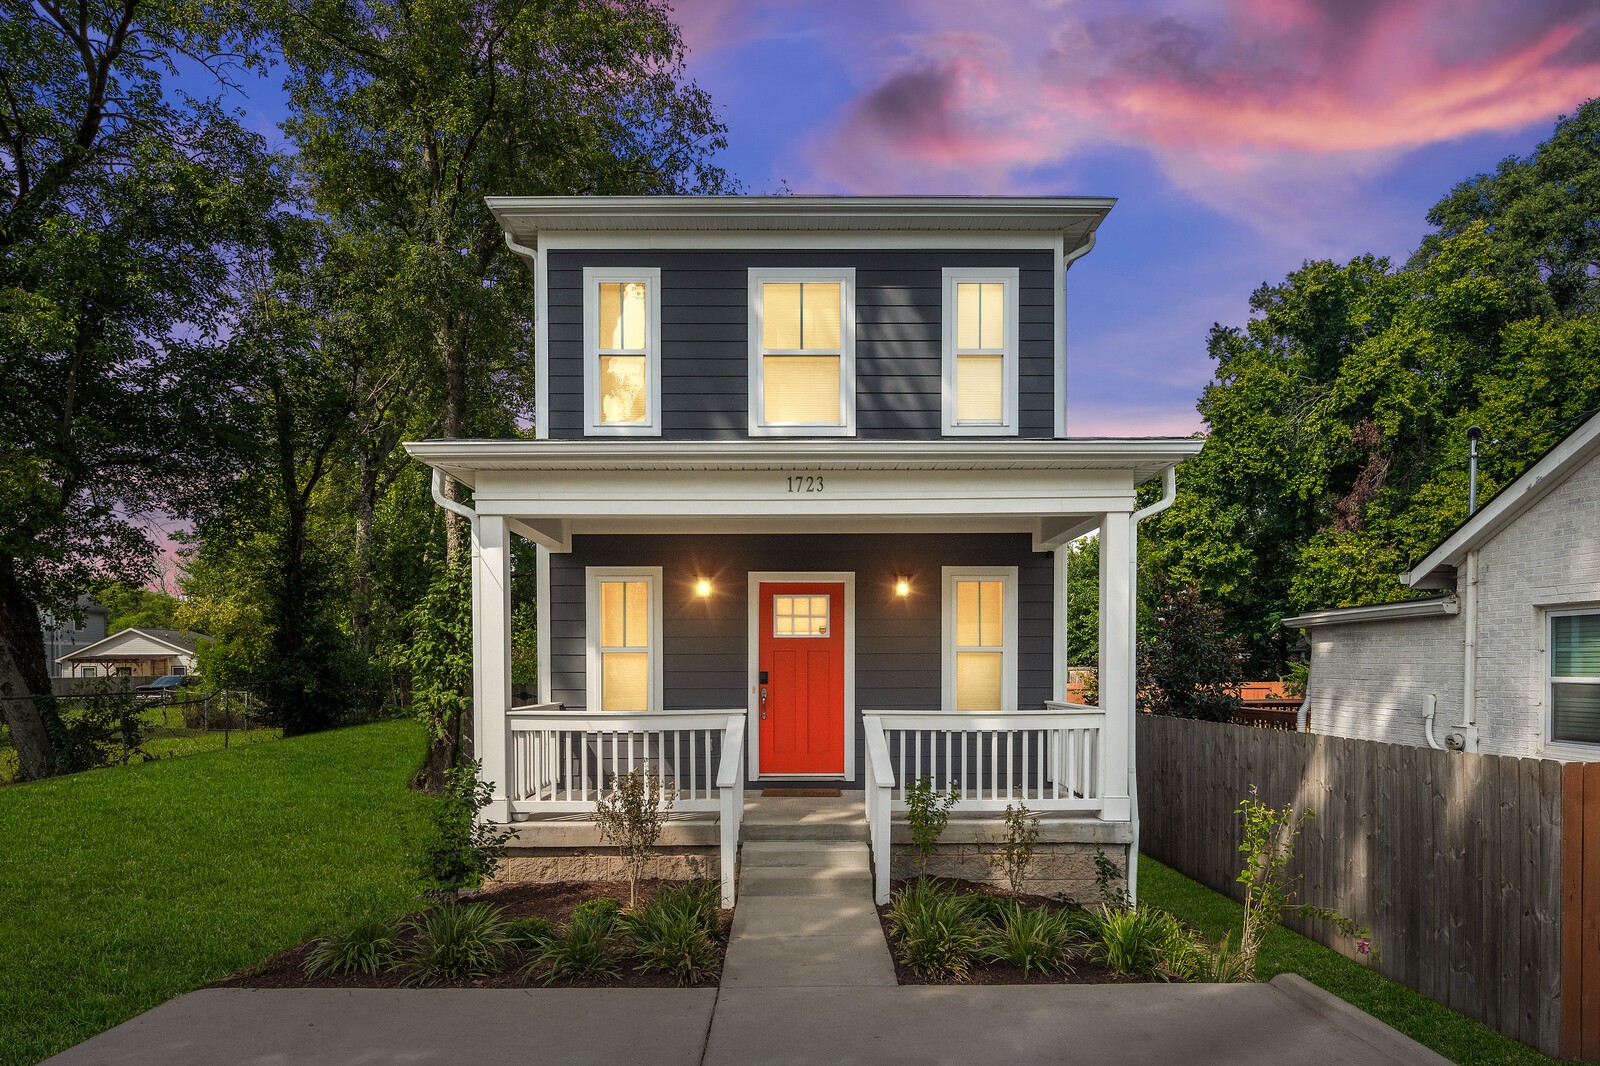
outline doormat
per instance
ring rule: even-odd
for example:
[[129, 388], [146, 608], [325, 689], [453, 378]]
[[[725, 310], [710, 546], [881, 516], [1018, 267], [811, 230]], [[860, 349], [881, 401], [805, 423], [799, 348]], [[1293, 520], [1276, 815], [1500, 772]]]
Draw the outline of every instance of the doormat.
[[762, 790], [761, 796], [765, 798], [838, 798], [842, 795], [838, 788], [796, 788], [770, 787]]

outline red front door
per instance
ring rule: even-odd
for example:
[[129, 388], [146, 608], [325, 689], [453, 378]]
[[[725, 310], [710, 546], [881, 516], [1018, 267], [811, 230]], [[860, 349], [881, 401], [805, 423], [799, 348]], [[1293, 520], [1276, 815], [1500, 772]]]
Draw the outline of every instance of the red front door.
[[759, 621], [758, 691], [760, 771], [763, 775], [836, 776], [844, 773], [844, 584], [836, 582], [762, 582], [758, 599]]

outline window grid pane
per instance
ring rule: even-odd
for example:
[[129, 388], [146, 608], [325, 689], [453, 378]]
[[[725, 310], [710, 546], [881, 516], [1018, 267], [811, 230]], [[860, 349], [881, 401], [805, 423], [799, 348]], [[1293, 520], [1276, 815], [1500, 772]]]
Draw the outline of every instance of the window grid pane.
[[957, 282], [956, 287], [956, 345], [958, 353], [979, 352], [1001, 352], [1005, 346], [1005, 311], [1004, 282]]
[[602, 652], [601, 706], [604, 711], [648, 711], [649, 669], [649, 654], [641, 652]]
[[802, 286], [797, 283], [764, 283], [762, 316], [763, 330], [763, 349], [768, 350], [798, 350], [802, 348], [801, 320], [802, 316]]
[[603, 351], [644, 352], [647, 346], [647, 285], [644, 281], [599, 282], [599, 334], [596, 345]]
[[773, 602], [774, 635], [784, 637], [826, 637], [828, 633], [831, 596], [810, 596], [774, 595]]
[[766, 423], [807, 423], [836, 424], [840, 423], [840, 356], [771, 356], [763, 359], [763, 416]]
[[649, 586], [647, 581], [608, 581], [600, 582], [600, 644], [602, 649], [623, 648], [647, 648], [649, 644]]
[[957, 652], [956, 657], [956, 711], [991, 711], [1001, 709], [1002, 690], [1003, 656], [1001, 652]]
[[957, 648], [1001, 648], [1004, 644], [1004, 582], [997, 580], [964, 580], [956, 580], [956, 626], [955, 641]]
[[956, 400], [958, 421], [971, 422], [1001, 422], [1003, 418], [1003, 355], [961, 354], [956, 357]]

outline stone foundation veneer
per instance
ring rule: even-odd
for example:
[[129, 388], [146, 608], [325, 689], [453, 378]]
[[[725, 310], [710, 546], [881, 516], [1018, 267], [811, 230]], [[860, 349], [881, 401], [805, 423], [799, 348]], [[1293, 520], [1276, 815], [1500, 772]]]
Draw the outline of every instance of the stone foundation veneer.
[[[1037, 843], [1024, 888], [1025, 893], [1047, 896], [1065, 895], [1086, 906], [1094, 906], [1101, 902], [1094, 862], [1096, 844], [1079, 842]], [[940, 843], [930, 858], [927, 869], [928, 875], [963, 879], [1010, 889], [1005, 876], [991, 865], [991, 861], [1001, 850], [1001, 845], [990, 843]], [[916, 851], [908, 845], [897, 845], [892, 849], [891, 876], [898, 879], [913, 876], [917, 873]], [[1103, 844], [1107, 857], [1125, 872], [1128, 852], [1126, 844]], [[1113, 884], [1126, 889], [1124, 877]]]
[[[513, 853], [503, 860], [492, 884], [568, 882], [573, 881], [625, 881], [627, 876], [621, 859], [615, 851], [575, 847], [539, 849], [536, 853]], [[658, 848], [647, 864], [643, 877], [675, 880], [719, 877], [718, 849], [714, 847], [684, 846]]]

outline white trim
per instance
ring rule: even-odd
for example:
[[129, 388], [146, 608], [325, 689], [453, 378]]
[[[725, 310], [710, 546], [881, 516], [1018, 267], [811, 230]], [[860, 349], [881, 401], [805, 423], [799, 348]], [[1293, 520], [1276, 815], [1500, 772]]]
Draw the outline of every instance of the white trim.
[[1053, 569], [1052, 654], [1052, 701], [1065, 703], [1070, 679], [1069, 673], [1070, 665], [1068, 651], [1068, 603], [1071, 593], [1068, 576], [1071, 543], [1067, 542], [1054, 547], [1051, 551]]
[[538, 700], [543, 704], [551, 704], [553, 688], [551, 673], [553, 656], [548, 636], [551, 632], [551, 551], [546, 546], [535, 543], [536, 561], [536, 659]]
[[541, 244], [536, 248], [535, 309], [535, 439], [550, 440], [549, 410], [549, 385], [550, 363], [548, 277], [547, 248]]
[[[747, 574], [747, 669], [748, 769], [751, 780], [779, 778], [832, 779], [836, 776], [847, 782], [855, 781], [856, 717], [856, 574], [852, 571], [752, 571]], [[762, 774], [759, 763], [760, 749], [759, 684], [760, 584], [789, 582], [842, 583], [844, 587], [844, 771], [842, 775]]]
[[649, 667], [649, 714], [664, 710], [663, 627], [663, 568], [659, 566], [590, 566], [585, 568], [585, 623], [586, 679], [585, 704], [586, 713], [600, 715], [607, 714], [596, 705], [601, 689], [599, 584], [603, 581], [644, 580], [649, 586], [650, 633], [647, 648]]
[[[582, 272], [583, 363], [585, 436], [596, 437], [611, 436], [646, 437], [659, 436], [661, 432], [661, 273], [659, 267], [584, 266]], [[644, 352], [647, 380], [645, 420], [641, 423], [620, 424], [602, 422], [600, 415], [599, 359], [603, 354], [617, 354], [609, 350], [602, 354], [598, 344], [599, 322], [599, 284], [642, 280], [646, 287], [647, 338]]]
[[986, 713], [1003, 712], [1016, 709], [1018, 684], [1018, 566], [943, 566], [941, 572], [941, 709], [954, 711], [955, 705], [955, 584], [957, 580], [1002, 580], [1004, 601], [1003, 607], [1002, 682], [1001, 706], [992, 712], [961, 712], [966, 713]]
[[1381, 604], [1329, 609], [1311, 612], [1283, 619], [1280, 624], [1285, 627], [1302, 628], [1362, 622], [1457, 614], [1459, 610], [1458, 600], [1452, 595]]
[[1400, 576], [1402, 582], [1414, 588], [1451, 587], [1454, 575], [1443, 571], [1462, 562], [1466, 554], [1488, 542], [1555, 488], [1564, 482], [1586, 462], [1600, 454], [1600, 415], [1594, 415], [1504, 488], [1413, 568]]
[[[58, 663], [78, 660], [83, 658], [96, 659], [86, 654], [108, 642], [122, 640], [132, 635], [138, 635], [172, 650], [181, 655], [192, 657], [197, 653], [198, 641], [195, 647], [185, 647], [142, 628], [136, 627], [129, 627], [70, 652], [56, 659]], [[137, 656], [129, 658], [148, 658], [151, 656]]]
[[[942, 417], [941, 434], [947, 436], [1016, 436], [1019, 431], [1019, 305], [1020, 271], [1017, 267], [947, 267], [942, 270]], [[957, 311], [956, 286], [962, 283], [1000, 283], [1004, 293], [1004, 345], [999, 353], [1002, 358], [1002, 416], [999, 422], [961, 422], [957, 420]]]
[[[1053, 436], [1059, 439], [1067, 436], [1067, 359], [1066, 284], [1067, 268], [1063, 245], [1058, 244], [1053, 251], [1053, 380], [1052, 384]], [[1089, 240], [1094, 240], [1092, 231]]]
[[[1562, 617], [1587, 616], [1600, 616], [1600, 606], [1584, 606], [1542, 609], [1544, 620], [1542, 633], [1544, 648], [1542, 658], [1545, 703], [1542, 739], [1545, 753], [1593, 759], [1600, 744], [1584, 741], [1554, 739], [1554, 698], [1553, 691], [1556, 680], [1553, 674], [1553, 656], [1554, 652], [1553, 625], [1555, 619]], [[1574, 677], [1562, 677], [1561, 684], [1575, 684], [1600, 685], [1600, 677], [1583, 675]]]
[[[854, 436], [856, 423], [855, 354], [857, 311], [854, 267], [819, 268], [749, 267], [747, 277], [748, 315], [748, 434], [753, 437], [784, 436], [816, 437], [831, 436]], [[841, 285], [840, 353], [840, 421], [836, 423], [782, 423], [768, 424], [764, 422], [764, 366], [762, 285], [767, 282], [809, 282]]]

